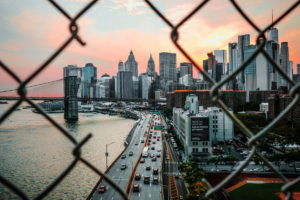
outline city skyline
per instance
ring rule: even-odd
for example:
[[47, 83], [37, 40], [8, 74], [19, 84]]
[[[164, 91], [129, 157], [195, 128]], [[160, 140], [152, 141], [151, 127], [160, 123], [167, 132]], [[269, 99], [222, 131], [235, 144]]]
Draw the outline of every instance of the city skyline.
[[[113, 75], [117, 73], [119, 60], [125, 61], [129, 51], [132, 49], [139, 64], [138, 68], [140, 73], [146, 72], [149, 55], [152, 54], [158, 72], [159, 52], [172, 52], [177, 54], [177, 68], [179, 63], [187, 61], [174, 47], [169, 38], [169, 31], [163, 23], [150, 12], [143, 2], [133, 1], [126, 1], [122, 3], [115, 1], [107, 1], [100, 4], [79, 22], [80, 34], [87, 43], [87, 47], [81, 47], [75, 42], [45, 70], [46, 77], [43, 73], [31, 83], [39, 83], [43, 80], [53, 80], [62, 74], [61, 68], [69, 64], [76, 64], [83, 67], [85, 63], [93, 63], [98, 69], [97, 78], [106, 73]], [[1, 22], [3, 29], [3, 42], [0, 46], [0, 52], [4, 63], [10, 66], [24, 79], [37, 66], [54, 51], [69, 34], [65, 27], [67, 21], [53, 10], [52, 6], [44, 3], [38, 12], [37, 7], [29, 8], [25, 5], [16, 5], [16, 10], [24, 9], [19, 13], [10, 11], [7, 3], [1, 1], [3, 13], [8, 15]], [[201, 66], [207, 52], [218, 50], [227, 49], [228, 43], [237, 41], [237, 36], [243, 34], [250, 34], [252, 45], [256, 35], [250, 27], [240, 29], [240, 25], [245, 23], [240, 16], [236, 23], [217, 22], [210, 18], [211, 13], [206, 13], [211, 9], [228, 11], [232, 9], [231, 5], [224, 2], [224, 7], [217, 6], [212, 0], [199, 15], [180, 30], [183, 44], [191, 44], [191, 40], [198, 39], [197, 45], [187, 45], [191, 50], [191, 54]], [[294, 73], [296, 70], [296, 64], [300, 62], [300, 58], [296, 56], [300, 46], [296, 37], [299, 30], [296, 25], [299, 17], [298, 7], [288, 18], [278, 25], [280, 41], [289, 41], [290, 53], [290, 58], [294, 63]], [[155, 2], [165, 10], [173, 21], [177, 21], [196, 4], [186, 1], [185, 12], [178, 9], [182, 2], [174, 6], [168, 1], [162, 3]], [[105, 26], [101, 30], [94, 27], [101, 21], [97, 9], [100, 9], [103, 14], [109, 16], [116, 14], [112, 20], [119, 20], [120, 16], [127, 15], [124, 20], [128, 20], [128, 24], [122, 24], [119, 28], [115, 25]], [[256, 10], [254, 3], [242, 3], [242, 6], [248, 6], [250, 12], [258, 14], [259, 24], [262, 28], [271, 21], [271, 8], [269, 13]], [[87, 1], [61, 1], [62, 5], [70, 9], [71, 13], [81, 8]], [[287, 8], [292, 1], [286, 2], [277, 1], [272, 6], [275, 18], [281, 13], [279, 7]], [[4, 78], [0, 81], [1, 89], [10, 89], [15, 83], [4, 72]], [[45, 20], [45, 31], [36, 27], [42, 23], [45, 17], [54, 17], [52, 22]], [[111, 42], [111, 48], [103, 48], [98, 41], [102, 41], [102, 45]], [[150, 26], [141, 28], [143, 19], [149, 19], [145, 21]], [[201, 21], [203, 35], [199, 30], [199, 26], [193, 26]], [[32, 24], [29, 26], [23, 19], [32, 20]], [[29, 48], [26, 39], [34, 43]], [[229, 20], [232, 16], [226, 16], [223, 21]], [[268, 3], [263, 3], [261, 7], [266, 7]], [[145, 37], [149, 38], [149, 41], [140, 39]], [[62, 31], [53, 32], [54, 28]], [[108, 36], [115, 41], [108, 40]], [[16, 55], [21, 59], [15, 59]], [[96, 33], [91, 35], [92, 30]], [[101, 40], [107, 39], [106, 43]], [[34, 52], [40, 51], [38, 55]], [[230, 32], [234, 29], [234, 34]], [[195, 78], [198, 73], [194, 73]], [[149, 21], [150, 17], [154, 20]], [[18, 30], [15, 29], [18, 24]]]

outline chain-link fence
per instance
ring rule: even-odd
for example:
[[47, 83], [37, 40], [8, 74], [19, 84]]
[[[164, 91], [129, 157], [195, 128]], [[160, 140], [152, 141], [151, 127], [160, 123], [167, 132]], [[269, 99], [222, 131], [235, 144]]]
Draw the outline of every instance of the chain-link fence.
[[[197, 12], [201, 12], [202, 8], [211, 1], [209, 0], [203, 0], [177, 24], [173, 24], [166, 16], [162, 14], [157, 7], [148, 0], [144, 0], [147, 5], [172, 29], [170, 35], [172, 41], [176, 47], [195, 67], [198, 71], [202, 73], [205, 80], [212, 84], [212, 88], [210, 93], [212, 101], [215, 101], [249, 139], [247, 144], [251, 151], [247, 158], [238, 166], [236, 170], [215, 187], [211, 187], [209, 183], [205, 180], [210, 189], [206, 192], [206, 197], [213, 198], [213, 194], [223, 188], [246, 167], [252, 158], [256, 156], [262, 160], [272, 171], [272, 172], [282, 180], [284, 184], [280, 190], [286, 194], [286, 199], [292, 199], [292, 189], [300, 180], [300, 176], [291, 182], [266, 158], [259, 151], [260, 144], [259, 140], [267, 134], [269, 130], [289, 112], [293, 108], [300, 98], [300, 84], [296, 85], [282, 69], [270, 56], [264, 48], [266, 41], [266, 33], [269, 29], [277, 24], [296, 8], [300, 4], [300, 0], [296, 1], [279, 17], [271, 24], [261, 30], [244, 11], [235, 0], [228, 0], [245, 21], [257, 32], [257, 37], [256, 41], [257, 49], [248, 59], [231, 74], [230, 74], [217, 83], [204, 71], [199, 66], [185, 48], [178, 43], [180, 34], [179, 33], [180, 27], [193, 17]], [[239, 73], [244, 70], [247, 65], [260, 53], [268, 60], [278, 72], [288, 83], [291, 87], [289, 94], [293, 97], [293, 101], [270, 123], [258, 133], [254, 133], [237, 118], [233, 113], [229, 112], [229, 108], [225, 105], [223, 101], [218, 98], [218, 89], [231, 80]], [[12, 105], [0, 118], [0, 125], [4, 122], [23, 101], [28, 103], [39, 112], [55, 127], [67, 138], [74, 144], [73, 154], [74, 159], [68, 167], [47, 187], [34, 199], [42, 199], [52, 191], [72, 170], [78, 162], [81, 162], [100, 176], [112, 186], [124, 199], [128, 199], [124, 191], [108, 177], [81, 156], [81, 148], [93, 135], [89, 134], [81, 141], [77, 141], [65, 128], [60, 125], [31, 100], [27, 98], [26, 87], [37, 75], [41, 74], [58, 55], [74, 40], [78, 41], [83, 47], [85, 43], [78, 34], [79, 28], [76, 21], [91, 8], [99, 0], [93, 0], [83, 7], [73, 18], [58, 4], [53, 0], [48, 0], [51, 5], [55, 8], [70, 21], [69, 28], [71, 34], [61, 46], [46, 60], [25, 80], [21, 80], [11, 68], [0, 60], [0, 65], [19, 85], [18, 90], [19, 100]], [[11, 182], [0, 175], [0, 182], [22, 199], [29, 199], [25, 193]]]

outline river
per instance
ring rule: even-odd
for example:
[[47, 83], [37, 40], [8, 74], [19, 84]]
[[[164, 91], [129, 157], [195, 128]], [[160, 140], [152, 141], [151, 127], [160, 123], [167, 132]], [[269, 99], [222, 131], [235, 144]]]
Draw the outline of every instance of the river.
[[[0, 125], [0, 175], [4, 177], [12, 182], [26, 193], [30, 199], [35, 197], [63, 171], [73, 159], [72, 152], [74, 145], [44, 118], [42, 115], [33, 113], [30, 109], [21, 109], [14, 112], [5, 122]], [[63, 118], [63, 113], [50, 114], [50, 116], [70, 131], [73, 136], [79, 141], [85, 137], [88, 133], [92, 133], [93, 137], [82, 147], [82, 156], [99, 169], [105, 171], [105, 144], [115, 142], [108, 146], [109, 157], [108, 158], [108, 163], [112, 162], [124, 148], [123, 141], [136, 121], [119, 117], [100, 114], [84, 113], [79, 113], [79, 122], [76, 124], [66, 124]], [[99, 176], [93, 172], [83, 164], [78, 163], [71, 173], [45, 198], [48, 199], [85, 199], [99, 179]], [[0, 199], [20, 199], [11, 192], [0, 183]], [[11, 106], [13, 102], [9, 102], [9, 104], [0, 104], [0, 115]], [[27, 104], [21, 104], [21, 108]]]

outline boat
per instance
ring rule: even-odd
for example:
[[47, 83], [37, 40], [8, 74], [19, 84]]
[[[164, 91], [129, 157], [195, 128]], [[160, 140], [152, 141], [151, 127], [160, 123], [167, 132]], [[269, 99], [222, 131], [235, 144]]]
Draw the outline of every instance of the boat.
[[6, 101], [0, 101], [0, 104], [8, 104], [8, 102]]

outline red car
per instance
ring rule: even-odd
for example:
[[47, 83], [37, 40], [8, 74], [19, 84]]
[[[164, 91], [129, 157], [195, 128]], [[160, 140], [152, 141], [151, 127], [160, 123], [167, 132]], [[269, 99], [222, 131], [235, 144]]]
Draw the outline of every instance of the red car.
[[99, 193], [104, 193], [106, 190], [106, 186], [100, 186], [99, 191]]

